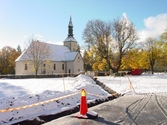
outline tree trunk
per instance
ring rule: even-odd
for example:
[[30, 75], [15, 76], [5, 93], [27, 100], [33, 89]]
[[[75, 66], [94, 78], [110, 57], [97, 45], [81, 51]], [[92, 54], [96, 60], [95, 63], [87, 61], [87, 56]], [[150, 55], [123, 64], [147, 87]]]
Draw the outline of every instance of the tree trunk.
[[35, 70], [35, 78], [37, 78], [37, 74], [38, 70]]
[[154, 67], [155, 61], [153, 60], [152, 59], [150, 64], [151, 68], [151, 74], [154, 74]]
[[113, 73], [118, 73], [118, 72], [117, 68], [113, 68]]
[[155, 66], [151, 65], [151, 74], [154, 74], [154, 67]]
[[111, 68], [112, 72], [113, 73], [117, 73], [118, 71], [116, 68], [112, 67], [112, 66], [109, 59], [107, 58], [106, 57], [107, 64], [110, 70]]

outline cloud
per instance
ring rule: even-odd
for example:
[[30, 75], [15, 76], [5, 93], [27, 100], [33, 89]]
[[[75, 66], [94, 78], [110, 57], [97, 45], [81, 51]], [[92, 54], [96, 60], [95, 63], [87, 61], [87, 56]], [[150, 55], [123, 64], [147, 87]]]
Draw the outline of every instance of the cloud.
[[44, 37], [40, 34], [37, 34], [33, 35], [33, 38], [40, 41], [44, 41], [43, 38]]
[[38, 34], [28, 35], [24, 35], [24, 39], [27, 40], [36, 39], [34, 40], [44, 41], [43, 38], [43, 36], [41, 34], [37, 33]]
[[122, 14], [124, 18], [127, 18], [127, 16], [125, 12]]
[[145, 29], [142, 30], [138, 32], [140, 40], [138, 41], [143, 42], [149, 37], [156, 38], [160, 36], [165, 30], [167, 27], [167, 14], [160, 14], [154, 17], [151, 17], [153, 16], [146, 18], [148, 19], [144, 19], [144, 21]]
[[64, 45], [64, 43], [62, 42], [57, 42], [49, 41], [46, 43], [49, 43], [59, 45]]

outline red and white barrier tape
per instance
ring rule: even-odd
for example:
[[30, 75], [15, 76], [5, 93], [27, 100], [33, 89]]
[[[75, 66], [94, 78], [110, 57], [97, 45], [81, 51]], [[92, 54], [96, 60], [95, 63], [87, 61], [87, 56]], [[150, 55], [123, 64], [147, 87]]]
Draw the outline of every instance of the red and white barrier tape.
[[81, 92], [78, 92], [64, 96], [52, 99], [49, 100], [36, 103], [24, 106], [22, 106], [15, 108], [9, 108], [1, 110], [0, 109], [0, 113], [5, 112], [7, 112], [17, 110], [24, 109], [36, 106], [44, 104], [58, 100], [72, 96], [73, 96], [80, 93]]
[[[22, 106], [15, 108], [8, 108], [0, 110], [0, 113], [13, 111], [16, 110], [24, 109], [36, 106], [44, 104], [58, 100], [72, 96], [73, 96], [80, 93], [81, 92], [78, 92], [64, 96], [52, 99], [40, 102], [28, 105]], [[104, 96], [98, 95], [96, 94], [88, 93], [86, 94], [90, 94], [90, 95], [102, 98], [107, 98]], [[117, 92], [110, 95], [113, 96], [120, 93]], [[125, 87], [124, 91], [126, 89]], [[131, 88], [131, 85], [130, 86]]]

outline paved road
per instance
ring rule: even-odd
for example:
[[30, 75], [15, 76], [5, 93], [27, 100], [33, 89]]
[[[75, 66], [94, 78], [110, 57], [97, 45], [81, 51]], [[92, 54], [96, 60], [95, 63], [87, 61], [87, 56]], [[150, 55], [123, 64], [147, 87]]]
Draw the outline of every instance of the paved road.
[[159, 94], [139, 95], [126, 95], [122, 97], [120, 97], [116, 99], [96, 106], [88, 109], [91, 111], [94, 111], [98, 113], [98, 118], [94, 119], [80, 119], [74, 118], [78, 113], [63, 117], [44, 124], [45, 125], [167, 125], [167, 97], [167, 93], [163, 93]]

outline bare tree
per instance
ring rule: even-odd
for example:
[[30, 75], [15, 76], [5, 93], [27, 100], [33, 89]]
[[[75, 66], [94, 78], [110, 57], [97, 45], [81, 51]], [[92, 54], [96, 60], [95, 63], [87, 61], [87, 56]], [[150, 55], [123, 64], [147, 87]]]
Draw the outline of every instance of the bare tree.
[[[108, 22], [107, 24], [106, 22], [99, 20], [93, 20], [88, 22], [83, 34], [83, 39], [85, 39], [85, 42], [88, 43], [88, 50], [91, 46], [95, 51], [97, 56], [98, 55], [101, 56], [101, 59], [105, 58], [106, 60], [110, 60], [109, 58], [111, 44], [110, 46], [111, 41], [110, 37], [111, 31], [111, 23]], [[110, 64], [109, 65], [110, 67]]]
[[37, 77], [38, 70], [41, 65], [48, 60], [51, 53], [50, 48], [51, 47], [47, 44], [43, 42], [41, 42], [37, 40], [32, 40], [30, 43], [30, 44], [25, 52], [25, 56], [24, 60], [31, 62], [29, 63], [32, 64], [33, 68], [34, 68], [36, 77]]
[[127, 51], [135, 46], [135, 41], [138, 39], [135, 27], [134, 26], [129, 20], [124, 17], [125, 18], [115, 20], [111, 23], [112, 22], [106, 22], [99, 20], [89, 21], [87, 24], [85, 30], [84, 28], [83, 38], [88, 45], [95, 48], [96, 50], [96, 54], [100, 56], [101, 56], [102, 59], [106, 59], [107, 64], [110, 70], [111, 68], [113, 72], [118, 72], [122, 62], [121, 61], [123, 56]]
[[132, 22], [131, 22], [125, 17], [121, 18], [123, 19], [117, 19], [113, 21], [112, 26], [112, 36], [114, 43], [115, 52], [114, 56], [116, 56], [116, 60], [114, 59], [115, 57], [113, 59], [116, 63], [115, 69], [113, 70], [118, 71], [122, 63], [121, 60], [122, 62], [122, 58], [126, 53], [127, 51], [135, 47], [135, 42], [138, 38], [137, 33], [135, 27]]

